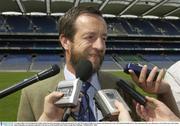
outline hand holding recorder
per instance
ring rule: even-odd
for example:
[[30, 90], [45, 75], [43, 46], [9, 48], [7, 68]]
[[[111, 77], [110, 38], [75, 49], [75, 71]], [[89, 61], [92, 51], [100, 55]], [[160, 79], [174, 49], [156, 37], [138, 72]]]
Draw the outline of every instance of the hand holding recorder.
[[64, 109], [61, 108], [55, 105], [55, 101], [56, 102], [63, 97], [63, 93], [59, 92], [53, 92], [51, 93], [45, 97], [44, 105], [44, 109], [43, 112], [38, 121], [58, 121], [62, 120], [63, 115], [61, 114], [64, 113]]
[[135, 83], [146, 92], [150, 93], [161, 94], [167, 92], [169, 89], [169, 84], [164, 81], [163, 82], [163, 78], [165, 74], [165, 70], [163, 69], [159, 70], [158, 67], [155, 66], [152, 70], [148, 69], [147, 65], [144, 65], [144, 66], [132, 63], [128, 63], [124, 69], [124, 72], [129, 73], [132, 78]]

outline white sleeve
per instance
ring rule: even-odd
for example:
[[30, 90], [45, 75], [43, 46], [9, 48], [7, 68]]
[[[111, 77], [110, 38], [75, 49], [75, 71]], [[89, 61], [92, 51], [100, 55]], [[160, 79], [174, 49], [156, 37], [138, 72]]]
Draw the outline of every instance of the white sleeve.
[[166, 72], [164, 80], [168, 82], [170, 84], [172, 92], [174, 97], [179, 110], [180, 110], [180, 61], [179, 61], [174, 64], [168, 69], [167, 68], [167, 72]]

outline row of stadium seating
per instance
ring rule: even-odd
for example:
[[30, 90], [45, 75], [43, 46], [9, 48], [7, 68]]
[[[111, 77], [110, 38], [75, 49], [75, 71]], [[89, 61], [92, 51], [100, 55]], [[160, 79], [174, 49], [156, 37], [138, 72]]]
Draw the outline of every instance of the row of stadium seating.
[[[170, 20], [152, 19], [132, 18], [105, 18], [108, 24], [108, 32], [111, 34], [120, 34], [122, 35], [126, 34], [135, 35], [162, 35], [160, 36], [169, 35], [180, 35], [180, 20]], [[13, 16], [11, 15], [7, 16], [1, 15], [0, 18], [0, 32], [3, 33], [10, 33], [8, 32], [16, 33], [20, 32], [27, 33], [57, 33], [58, 31], [57, 25], [57, 21], [59, 17], [45, 16]]]
[[168, 68], [173, 64], [179, 60], [180, 55], [174, 54], [163, 55], [153, 54], [146, 54], [130, 55], [126, 55], [122, 54], [124, 55], [115, 55], [114, 57], [119, 64], [121, 64], [121, 66], [125, 66], [127, 63], [131, 62], [140, 64], [144, 65], [142, 64], [147, 64], [149, 68], [152, 68], [154, 66], [158, 66], [160, 68]]
[[55, 18], [47, 16], [0, 16], [0, 32], [28, 32], [32, 33], [36, 32], [43, 33], [57, 33], [57, 20]]
[[[180, 50], [180, 43], [174, 42], [165, 43], [159, 42], [161, 43], [155, 42], [128, 42], [117, 42], [119, 41], [114, 42], [107, 40], [107, 49], [110, 50]], [[46, 49], [44, 50], [52, 49], [56, 49], [60, 50], [61, 49], [58, 43], [59, 42], [22, 42], [24, 41], [20, 42], [19, 41], [15, 42], [7, 42], [1, 41], [0, 44], [0, 49], [32, 49]]]
[[[1, 53], [0, 58], [0, 71], [39, 71], [44, 69], [48, 67], [53, 64], [58, 64], [61, 68], [64, 63], [64, 57], [56, 54], [40, 54], [36, 55], [22, 54], [6, 54], [2, 55]], [[110, 56], [112, 55], [106, 55], [104, 61], [102, 65], [102, 69], [105, 70], [122, 70], [125, 65], [130, 62], [144, 64], [146, 64], [151, 68], [155, 65], [159, 66], [161, 68], [167, 68], [175, 62], [179, 60], [180, 55], [165, 55], [145, 54], [140, 54], [136, 55], [116, 55]]]

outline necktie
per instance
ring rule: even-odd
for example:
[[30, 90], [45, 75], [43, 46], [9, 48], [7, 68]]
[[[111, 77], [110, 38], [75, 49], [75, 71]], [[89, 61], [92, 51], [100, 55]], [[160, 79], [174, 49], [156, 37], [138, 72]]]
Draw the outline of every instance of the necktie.
[[87, 91], [91, 85], [89, 82], [85, 82], [87, 83], [83, 84], [81, 91], [83, 93], [83, 97], [81, 98], [80, 107], [79, 113], [78, 116], [78, 121], [96, 121], [92, 110], [89, 103], [90, 101], [89, 102], [89, 97], [87, 93]]

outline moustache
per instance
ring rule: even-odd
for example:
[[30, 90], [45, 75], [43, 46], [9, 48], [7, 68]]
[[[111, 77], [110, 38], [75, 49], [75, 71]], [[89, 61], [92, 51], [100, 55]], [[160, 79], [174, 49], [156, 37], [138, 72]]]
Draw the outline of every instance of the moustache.
[[94, 50], [90, 52], [87, 54], [91, 56], [103, 57], [104, 55], [103, 51]]

